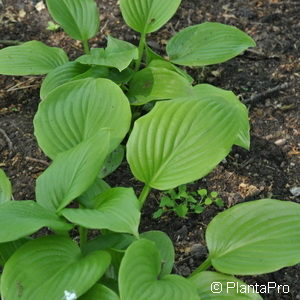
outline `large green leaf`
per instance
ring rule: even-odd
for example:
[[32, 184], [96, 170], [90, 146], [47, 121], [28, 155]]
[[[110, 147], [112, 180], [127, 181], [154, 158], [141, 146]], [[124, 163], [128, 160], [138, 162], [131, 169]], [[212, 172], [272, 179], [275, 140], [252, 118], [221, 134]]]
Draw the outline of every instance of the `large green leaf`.
[[163, 0], [165, 1], [157, 0], [120, 0], [120, 6], [123, 17], [128, 26], [132, 28], [136, 31], [142, 33], [148, 33], [153, 32], [157, 30], [161, 27], [174, 15], [180, 4], [182, 0]]
[[0, 266], [2, 266], [3, 268], [4, 265], [14, 252], [20, 247], [27, 242], [30, 241], [30, 238], [23, 238], [21, 239], [9, 242], [4, 243], [0, 243]]
[[0, 243], [8, 242], [13, 241], [31, 234], [37, 231], [43, 227], [49, 227], [56, 231], [66, 231], [71, 230], [73, 226], [69, 224], [59, 217], [33, 201], [12, 201], [0, 204]]
[[105, 286], [100, 284], [97, 284], [85, 294], [78, 299], [79, 300], [120, 300], [119, 296], [112, 290]]
[[171, 99], [174, 98], [188, 96], [193, 93], [193, 89], [191, 85], [188, 80], [178, 73], [165, 68], [148, 67], [140, 71], [135, 74], [129, 84], [128, 96], [132, 105], [142, 105], [150, 101], [155, 100]]
[[110, 189], [110, 186], [103, 180], [97, 176], [97, 177], [93, 184], [82, 194], [76, 199], [76, 201], [83, 205], [86, 208], [94, 208], [97, 203], [97, 199], [96, 196], [109, 189]]
[[110, 137], [108, 131], [102, 130], [91, 138], [64, 152], [58, 155], [50, 167], [37, 179], [36, 190], [36, 199], [39, 204], [49, 209], [58, 211], [62, 209], [88, 189], [94, 182], [106, 157], [108, 152], [109, 138]]
[[132, 132], [127, 144], [127, 158], [131, 169], [136, 178], [154, 188], [162, 190], [167, 190], [182, 184], [196, 180], [206, 175], [230, 152], [232, 146], [236, 140], [240, 130], [239, 123], [241, 111], [240, 104], [232, 99], [226, 99], [216, 96], [199, 97], [195, 96], [168, 101], [158, 102], [150, 113], [136, 121]]
[[189, 66], [202, 66], [220, 63], [228, 60], [236, 56], [241, 53], [249, 47], [253, 47], [256, 45], [252, 38], [242, 31], [235, 27], [213, 22], [207, 22], [202, 24], [189, 27], [176, 34], [167, 44], [167, 52], [171, 61], [177, 64]]
[[76, 62], [69, 62], [65, 64], [56, 68], [49, 73], [45, 78], [41, 86], [40, 93], [40, 97], [44, 100], [52, 90], [61, 85], [72, 80], [74, 77], [78, 75], [86, 72], [90, 67], [90, 66], [80, 64]]
[[130, 106], [127, 98], [122, 91], [116, 84], [109, 80], [100, 78], [96, 79], [88, 78], [67, 83], [55, 89], [40, 103], [38, 111], [34, 119], [35, 134], [37, 138], [39, 145], [47, 155], [53, 159], [59, 153], [65, 151], [73, 147], [82, 141], [92, 136], [103, 128], [108, 128], [111, 132], [110, 148], [109, 152], [113, 151], [120, 143], [129, 129], [131, 118]]
[[50, 47], [46, 45], [41, 42], [35, 41], [31, 41], [23, 44], [19, 46], [11, 46], [0, 50], [0, 74], [9, 75], [37, 75], [49, 73], [52, 70], [59, 66], [64, 64], [68, 61], [68, 57], [62, 49], [58, 48]]
[[108, 36], [108, 43], [106, 49], [100, 48], [95, 48], [91, 49], [91, 53], [82, 56], [77, 59], [77, 61], [83, 64], [96, 65], [106, 66], [111, 67], [117, 68], [120, 72], [127, 68], [133, 59], [138, 59], [138, 51], [137, 47], [128, 42], [121, 40]]
[[197, 274], [193, 276], [189, 279], [197, 288], [200, 299], [203, 300], [209, 299], [216, 300], [226, 300], [230, 299], [239, 300], [262, 300], [262, 297], [252, 289], [252, 288], [242, 281], [234, 277], [214, 272], [205, 271]]
[[175, 253], [172, 241], [170, 239], [164, 232], [158, 231], [147, 231], [149, 232], [142, 233], [139, 237], [144, 238], [154, 242], [159, 253], [161, 258], [161, 269], [160, 276], [162, 276], [170, 274], [172, 270], [175, 258]]
[[160, 299], [169, 300], [181, 300], [185, 299], [194, 300], [199, 300], [195, 286], [186, 279], [177, 275], [171, 275], [161, 276], [161, 257], [154, 243], [145, 239], [141, 239], [131, 244], [127, 250], [121, 264], [119, 274], [119, 282], [120, 296], [121, 300], [156, 300]]
[[237, 117], [237, 121], [239, 125], [239, 132], [236, 139], [234, 143], [237, 145], [249, 150], [250, 146], [250, 125], [248, 119], [248, 111], [245, 105], [241, 103], [236, 95], [231, 91], [224, 90], [213, 86], [208, 84], [199, 84], [194, 87], [194, 91], [195, 91], [198, 97], [203, 98], [210, 97], [214, 97], [214, 96], [229, 102], [236, 105], [236, 110], [238, 110]]
[[221, 213], [215, 217], [209, 225], [206, 232], [206, 240], [209, 251], [212, 265], [219, 271], [225, 273], [242, 275], [261, 274], [275, 271], [284, 267], [295, 265], [300, 262], [300, 254], [299, 250], [300, 246], [300, 205], [296, 203], [284, 201], [267, 199], [263, 199], [237, 205]]
[[72, 38], [83, 41], [93, 37], [97, 32], [99, 28], [99, 15], [97, 7], [95, 1], [91, 0], [46, 0], [47, 5], [51, 15], [55, 21], [61, 25], [65, 32], [69, 34]]
[[11, 184], [8, 178], [5, 173], [1, 168], [0, 170], [0, 203], [3, 203], [11, 200], [12, 196], [12, 189]]
[[96, 204], [94, 209], [75, 209], [67, 208], [62, 211], [62, 215], [73, 223], [78, 224], [84, 227], [94, 229], [108, 229], [115, 232], [130, 233], [138, 237], [138, 229], [140, 218], [139, 203], [132, 188], [112, 188], [99, 195], [95, 201]]
[[23, 300], [49, 300], [76, 299], [90, 289], [102, 276], [110, 264], [110, 256], [107, 252], [99, 251], [83, 256], [78, 246], [70, 238], [55, 236], [46, 237], [31, 241], [19, 248], [8, 261], [4, 268], [1, 280], [1, 296], [7, 300], [25, 299]]

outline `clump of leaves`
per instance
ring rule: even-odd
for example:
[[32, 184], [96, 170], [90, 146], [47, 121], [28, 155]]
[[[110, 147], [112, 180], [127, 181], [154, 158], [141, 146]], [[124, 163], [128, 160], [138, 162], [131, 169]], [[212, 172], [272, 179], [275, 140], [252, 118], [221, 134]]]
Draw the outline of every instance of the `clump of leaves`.
[[186, 183], [175, 189], [171, 189], [163, 192], [160, 200], [159, 207], [160, 207], [153, 215], [153, 219], [159, 218], [166, 212], [172, 211], [178, 216], [184, 218], [190, 213], [194, 213], [198, 214], [202, 213], [205, 209], [205, 207], [210, 205], [214, 203], [220, 208], [224, 207], [223, 200], [218, 196], [218, 192], [214, 191], [209, 193], [206, 189], [199, 189], [195, 192], [196, 191], [188, 191]]

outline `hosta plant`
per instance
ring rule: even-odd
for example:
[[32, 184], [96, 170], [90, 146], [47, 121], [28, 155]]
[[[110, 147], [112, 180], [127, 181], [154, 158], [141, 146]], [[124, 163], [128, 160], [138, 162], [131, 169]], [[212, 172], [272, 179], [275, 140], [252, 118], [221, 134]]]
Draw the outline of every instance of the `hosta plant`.
[[[139, 227], [142, 208], [151, 189], [166, 190], [202, 177], [227, 155], [233, 144], [249, 145], [249, 133], [247, 114], [243, 105], [230, 93], [204, 85], [195, 87], [195, 97], [182, 97], [156, 103], [150, 112], [136, 121], [126, 144], [127, 159], [134, 176], [145, 184], [138, 198], [132, 188], [119, 187], [117, 182], [111, 188], [104, 179], [115, 167], [115, 163], [124, 149], [119, 146], [130, 127], [131, 117], [130, 106], [126, 97], [118, 85], [107, 79], [92, 79], [88, 78], [65, 84], [51, 92], [41, 103], [34, 121], [35, 133], [40, 146], [54, 161], [38, 178], [36, 184], [36, 200], [12, 201], [11, 186], [5, 174], [1, 171], [0, 188], [0, 262], [3, 267], [0, 286], [1, 297], [6, 300], [59, 300], [63, 299], [110, 300], [158, 300], [207, 299], [216, 296], [211, 292], [212, 282], [219, 282], [223, 291], [217, 294], [219, 300], [229, 296], [233, 299], [262, 299], [249, 287], [248, 292], [237, 289], [226, 290], [227, 283], [248, 286], [233, 275], [251, 275], [271, 272], [300, 262], [299, 246], [300, 204], [270, 199], [263, 199], [237, 205], [217, 215], [208, 226], [206, 233], [206, 241], [209, 252], [207, 259], [187, 278], [172, 274], [174, 259], [174, 249], [171, 241], [167, 235], [159, 231], [140, 232]], [[44, 227], [49, 228], [52, 233], [45, 236], [32, 235]], [[212, 91], [204, 96], [202, 90]], [[224, 93], [230, 97], [223, 97]]]

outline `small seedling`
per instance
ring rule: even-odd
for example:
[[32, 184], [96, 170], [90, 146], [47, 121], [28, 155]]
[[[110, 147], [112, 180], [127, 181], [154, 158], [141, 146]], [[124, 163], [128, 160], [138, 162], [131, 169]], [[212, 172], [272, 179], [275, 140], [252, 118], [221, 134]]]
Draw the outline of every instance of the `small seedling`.
[[46, 29], [50, 31], [55, 31], [59, 29], [60, 27], [61, 26], [57, 24], [52, 21], [48, 21], [48, 25]]
[[163, 192], [162, 195], [159, 206], [160, 208], [153, 214], [153, 218], [156, 219], [160, 217], [165, 213], [171, 211], [177, 214], [177, 216], [184, 218], [190, 213], [194, 213], [198, 214], [202, 213], [205, 209], [205, 207], [215, 203], [218, 207], [223, 208], [224, 206], [223, 200], [219, 197], [218, 198], [218, 193], [214, 191], [210, 193], [205, 189], [200, 189], [195, 192], [186, 190], [188, 185], [184, 184], [175, 189], [173, 189]]

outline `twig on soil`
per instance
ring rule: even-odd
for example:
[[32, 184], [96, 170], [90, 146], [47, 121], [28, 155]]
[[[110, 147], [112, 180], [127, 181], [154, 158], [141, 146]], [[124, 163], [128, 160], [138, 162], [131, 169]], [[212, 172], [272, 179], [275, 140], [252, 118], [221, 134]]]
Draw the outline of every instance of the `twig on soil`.
[[9, 150], [12, 151], [13, 149], [13, 144], [12, 142], [6, 133], [3, 129], [0, 129], [0, 133], [2, 134], [6, 141], [8, 145]]
[[248, 103], [252, 103], [262, 99], [269, 95], [273, 93], [287, 88], [293, 84], [291, 82], [287, 83], [288, 82], [281, 84], [276, 86], [272, 88], [270, 88], [260, 93], [254, 94], [249, 98], [244, 100], [243, 103], [247, 104]]
[[42, 160], [30, 157], [26, 156], [28, 157], [25, 157], [26, 160], [35, 162], [40, 163], [48, 167], [50, 164], [50, 163], [44, 160]]
[[247, 48], [246, 53], [250, 53], [255, 55], [258, 56], [263, 57], [261, 58], [273, 59], [277, 58], [278, 60], [279, 56], [280, 55], [273, 54], [269, 55], [259, 51], [252, 49], [248, 49]]

